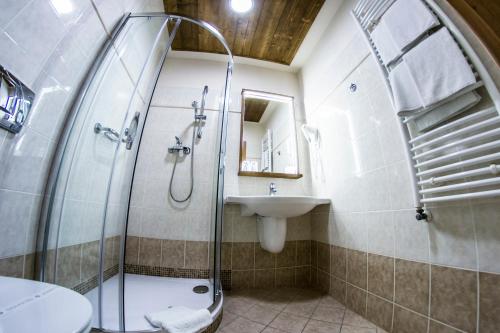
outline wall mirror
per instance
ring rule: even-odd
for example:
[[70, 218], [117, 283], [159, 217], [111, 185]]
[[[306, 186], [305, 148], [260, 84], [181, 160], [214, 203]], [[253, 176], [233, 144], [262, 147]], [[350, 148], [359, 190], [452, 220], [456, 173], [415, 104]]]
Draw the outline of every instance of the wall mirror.
[[293, 97], [251, 90], [243, 89], [242, 94], [241, 128], [240, 143], [240, 160], [239, 175], [244, 176], [298, 179], [303, 176], [299, 173], [297, 139], [295, 121]]

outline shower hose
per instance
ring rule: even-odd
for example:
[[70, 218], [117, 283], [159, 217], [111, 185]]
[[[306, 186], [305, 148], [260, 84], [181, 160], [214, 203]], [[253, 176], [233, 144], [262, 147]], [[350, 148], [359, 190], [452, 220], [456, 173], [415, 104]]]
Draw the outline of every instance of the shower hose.
[[170, 196], [175, 202], [182, 203], [188, 201], [192, 195], [194, 183], [194, 174], [193, 170], [194, 166], [194, 159], [195, 137], [196, 129], [200, 126], [201, 121], [195, 121], [195, 126], [193, 126], [193, 131], [191, 145], [191, 149], [190, 154], [191, 152], [190, 171], [190, 189], [188, 195], [183, 199], [176, 198], [173, 193], [172, 189], [172, 185], [175, 173], [179, 155], [179, 152], [176, 153], [175, 156], [174, 164], [170, 180], [169, 187], [169, 192]]

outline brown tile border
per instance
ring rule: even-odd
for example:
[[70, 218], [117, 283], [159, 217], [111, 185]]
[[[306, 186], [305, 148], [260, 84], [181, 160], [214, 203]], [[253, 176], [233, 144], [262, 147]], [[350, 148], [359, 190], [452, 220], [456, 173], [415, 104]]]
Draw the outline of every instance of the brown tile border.
[[[332, 245], [330, 253], [330, 267], [323, 267], [325, 258], [311, 261], [311, 286], [315, 289], [326, 292], [353, 311], [363, 315], [389, 332], [427, 333], [428, 326], [431, 333], [442, 332], [476, 332], [476, 321], [483, 332], [496, 332], [500, 324], [500, 274], [484, 273], [417, 262], [356, 251]], [[311, 245], [313, 259], [315, 250], [319, 259], [321, 250], [326, 248], [326, 244], [312, 240]], [[365, 268], [362, 263], [363, 255], [367, 255], [367, 286], [361, 287]], [[345, 254], [347, 266], [344, 278], [342, 263]], [[479, 312], [479, 321], [475, 316]], [[479, 310], [476, 306], [479, 299]], [[323, 265], [319, 264], [323, 259]]]

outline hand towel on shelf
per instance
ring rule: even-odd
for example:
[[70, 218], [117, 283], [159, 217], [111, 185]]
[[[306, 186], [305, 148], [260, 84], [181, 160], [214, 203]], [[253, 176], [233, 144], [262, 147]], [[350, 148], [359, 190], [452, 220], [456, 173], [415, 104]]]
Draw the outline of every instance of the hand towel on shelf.
[[376, 27], [371, 34], [372, 39], [380, 53], [383, 62], [387, 65], [401, 55], [405, 49], [409, 47], [412, 43], [429, 30], [439, 25], [439, 21], [429, 9], [423, 4], [421, 0], [398, 0], [390, 6], [384, 14]]
[[[476, 82], [475, 75], [458, 46], [447, 29], [444, 27], [427, 38], [403, 56], [403, 61], [390, 72], [389, 77], [393, 91], [394, 105], [399, 115], [407, 115], [424, 108], [428, 108], [458, 93]], [[421, 105], [417, 105], [419, 99]]]
[[145, 317], [153, 326], [162, 328], [169, 333], [195, 333], [208, 326], [212, 323], [212, 319], [210, 313], [207, 309], [194, 310], [183, 306], [170, 306], [167, 310], [145, 315]]

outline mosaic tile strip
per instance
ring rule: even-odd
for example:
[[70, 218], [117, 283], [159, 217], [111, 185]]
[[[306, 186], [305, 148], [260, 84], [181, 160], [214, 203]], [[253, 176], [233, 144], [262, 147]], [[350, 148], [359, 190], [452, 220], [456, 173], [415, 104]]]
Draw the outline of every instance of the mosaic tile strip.
[[169, 277], [184, 278], [205, 279], [209, 278], [209, 269], [196, 269], [174, 268], [169, 267], [147, 266], [143, 265], [125, 264], [125, 273], [144, 275], [154, 276]]
[[[84, 294], [97, 287], [98, 283], [98, 276], [96, 275], [72, 288], [72, 290], [73, 290], [83, 295]], [[118, 265], [116, 265], [104, 271], [104, 281], [105, 281], [117, 274], [118, 274]]]

